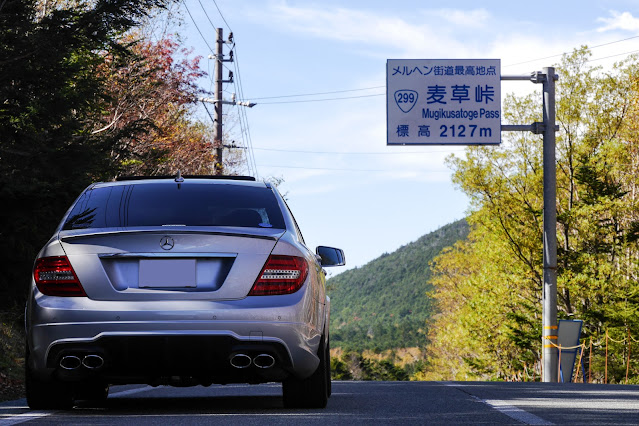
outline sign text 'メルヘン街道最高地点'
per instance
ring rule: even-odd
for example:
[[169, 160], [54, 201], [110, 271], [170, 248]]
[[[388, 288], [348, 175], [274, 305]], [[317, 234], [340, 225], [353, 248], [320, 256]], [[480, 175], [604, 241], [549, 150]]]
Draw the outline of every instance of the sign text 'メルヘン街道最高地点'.
[[501, 136], [501, 115], [500, 60], [451, 59], [425, 60], [388, 59], [387, 64], [387, 145], [500, 144]]

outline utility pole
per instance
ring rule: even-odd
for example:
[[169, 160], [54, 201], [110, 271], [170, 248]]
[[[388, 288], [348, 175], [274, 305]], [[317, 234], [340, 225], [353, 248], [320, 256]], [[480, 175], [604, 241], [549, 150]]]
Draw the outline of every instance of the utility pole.
[[216, 43], [215, 62], [214, 73], [215, 77], [214, 96], [215, 101], [214, 110], [214, 145], [216, 148], [215, 174], [219, 175], [223, 174], [223, 145], [222, 141], [223, 133], [223, 128], [222, 126], [223, 118], [222, 102], [221, 102], [223, 90], [222, 88], [223, 48], [223, 28], [216, 28]]
[[[215, 59], [214, 70], [214, 86], [213, 99], [201, 97], [198, 100], [204, 103], [210, 103], [214, 105], [214, 116], [212, 117], [214, 122], [214, 146], [216, 151], [215, 160], [215, 175], [222, 175], [224, 172], [223, 159], [223, 150], [225, 146], [223, 143], [223, 104], [243, 106], [251, 108], [257, 104], [249, 101], [237, 101], [234, 92], [231, 101], [224, 100], [222, 83], [233, 83], [233, 72], [229, 70], [229, 76], [227, 80], [222, 79], [222, 70], [224, 62], [234, 62], [234, 57], [233, 50], [229, 51], [229, 59], [224, 59], [223, 46], [226, 42], [234, 46], [233, 37], [233, 32], [229, 33], [228, 41], [223, 41], [223, 32], [222, 28], [216, 28], [216, 49], [214, 57], [210, 56], [208, 57]], [[242, 148], [232, 144], [225, 147], [229, 148]]]

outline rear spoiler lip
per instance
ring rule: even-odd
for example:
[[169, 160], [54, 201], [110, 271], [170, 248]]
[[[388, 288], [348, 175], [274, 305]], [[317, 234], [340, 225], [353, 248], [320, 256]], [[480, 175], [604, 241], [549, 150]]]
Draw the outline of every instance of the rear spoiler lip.
[[98, 254], [98, 258], [115, 259], [126, 258], [143, 259], [147, 258], [151, 259], [162, 258], [227, 258], [237, 259], [237, 253], [215, 252], [205, 252], [201, 253], [195, 252], [150, 252], [146, 253], [128, 252], [124, 252], [122, 253], [102, 253]]
[[128, 234], [126, 235], [141, 234], [175, 235], [182, 234], [201, 234], [225, 236], [251, 238], [278, 241], [284, 234], [287, 231], [283, 229], [269, 229], [251, 228], [253, 232], [247, 232], [247, 228], [234, 227], [195, 227], [148, 227], [147, 229], [135, 228], [98, 228], [91, 230], [67, 230], [59, 232], [58, 237], [62, 242], [67, 242], [73, 240], [118, 234]]

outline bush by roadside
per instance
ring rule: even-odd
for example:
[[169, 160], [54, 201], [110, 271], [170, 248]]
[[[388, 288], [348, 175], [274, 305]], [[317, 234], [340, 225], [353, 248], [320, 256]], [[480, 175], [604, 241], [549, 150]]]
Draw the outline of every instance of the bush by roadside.
[[403, 348], [381, 351], [374, 351], [368, 350], [360, 352], [352, 351], [345, 351], [340, 348], [331, 349], [331, 367], [333, 380], [370, 380], [397, 381], [420, 380], [425, 365], [423, 352], [418, 348]]

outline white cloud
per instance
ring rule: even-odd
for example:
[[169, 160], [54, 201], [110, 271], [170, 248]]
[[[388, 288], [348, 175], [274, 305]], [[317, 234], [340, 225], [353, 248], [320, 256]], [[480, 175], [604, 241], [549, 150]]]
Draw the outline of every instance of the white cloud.
[[433, 10], [435, 11], [426, 12], [426, 16], [431, 15], [445, 20], [450, 24], [461, 27], [470, 28], [481, 28], [485, 26], [485, 23], [491, 19], [491, 14], [484, 9], [479, 9], [467, 11], [468, 10], [445, 9]]
[[621, 13], [616, 11], [609, 11], [612, 17], [606, 18], [598, 18], [598, 22], [603, 22], [605, 25], [597, 29], [598, 32], [602, 32], [619, 29], [629, 31], [639, 31], [639, 18], [635, 18], [630, 12], [625, 12]]
[[272, 3], [269, 8], [260, 10], [258, 15], [255, 11], [253, 18], [272, 25], [278, 26], [281, 30], [310, 35], [317, 38], [375, 46], [376, 51], [392, 49], [404, 55], [418, 55], [427, 50], [432, 57], [454, 51], [463, 56], [472, 51], [468, 42], [458, 42], [460, 31], [473, 31], [479, 28], [489, 28], [488, 24], [491, 19], [490, 13], [483, 9], [468, 10], [446, 9], [432, 9], [417, 11], [410, 16], [414, 22], [399, 17], [380, 14], [369, 11], [344, 8], [295, 7], [283, 2]]

